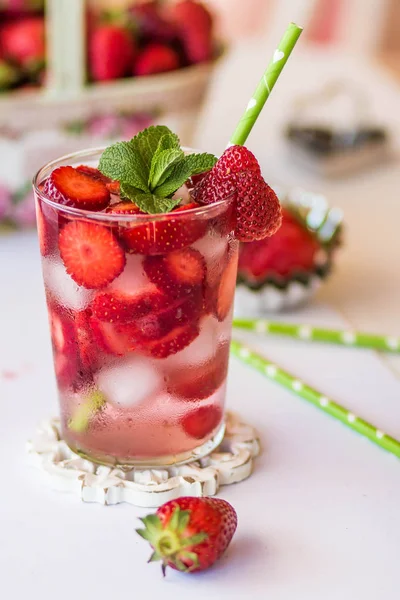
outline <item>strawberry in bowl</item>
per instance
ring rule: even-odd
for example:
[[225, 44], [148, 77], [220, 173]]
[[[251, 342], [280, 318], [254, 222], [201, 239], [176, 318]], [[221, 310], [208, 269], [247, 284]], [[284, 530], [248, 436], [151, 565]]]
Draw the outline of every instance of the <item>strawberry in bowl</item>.
[[241, 244], [239, 256], [236, 305], [237, 312], [245, 315], [266, 311], [276, 311], [294, 307], [307, 301], [315, 292], [323, 281], [331, 273], [335, 251], [341, 240], [342, 218], [341, 211], [329, 208], [324, 197], [301, 192], [290, 195], [283, 201], [281, 228], [272, 236], [259, 241]]

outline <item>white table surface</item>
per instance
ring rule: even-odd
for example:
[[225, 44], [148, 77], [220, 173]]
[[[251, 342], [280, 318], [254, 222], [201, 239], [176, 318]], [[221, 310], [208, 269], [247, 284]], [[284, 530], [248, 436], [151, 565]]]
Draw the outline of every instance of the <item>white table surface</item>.
[[[36, 239], [33, 233], [1, 237], [0, 350], [0, 504], [0, 596], [9, 599], [35, 598], [48, 599], [135, 597], [174, 599], [188, 593], [191, 599], [249, 598], [279, 600], [371, 600], [380, 597], [392, 600], [399, 598], [400, 486], [399, 461], [379, 448], [237, 362], [232, 360], [228, 405], [258, 427], [264, 448], [249, 481], [222, 490], [220, 494], [235, 506], [239, 519], [238, 531], [225, 558], [210, 572], [192, 577], [170, 572], [164, 581], [157, 565], [146, 565], [148, 547], [133, 531], [144, 511], [125, 505], [110, 507], [83, 504], [78, 498], [53, 492], [40, 484], [35, 471], [26, 465], [25, 443], [39, 420], [57, 412], [49, 342]], [[283, 97], [315, 81], [318, 68], [321, 78], [328, 75], [319, 62], [302, 55], [283, 79], [250, 142], [270, 178], [327, 192], [333, 203], [344, 208], [348, 225], [347, 243], [334, 276], [312, 306], [289, 318], [334, 326], [345, 325], [339, 309], [353, 325], [400, 335], [399, 309], [400, 285], [398, 272], [400, 206], [397, 201], [399, 185], [398, 165], [394, 164], [343, 182], [324, 182], [287, 163], [278, 133], [282, 120], [277, 115]], [[372, 352], [273, 339], [253, 341], [280, 364], [394, 436], [400, 437], [400, 382], [397, 377], [398, 361], [386, 362]], [[249, 46], [229, 58], [215, 83], [207, 123], [203, 123], [199, 143], [219, 152], [246, 102], [266, 61]], [[400, 117], [388, 108], [399, 104], [399, 89], [385, 76], [359, 60], [356, 74], [375, 95], [387, 99], [383, 116]], [[228, 111], [223, 106], [226, 90], [232, 89]], [[242, 83], [232, 86], [232, 77], [240, 70]], [[349, 62], [341, 61], [341, 70], [349, 69]]]

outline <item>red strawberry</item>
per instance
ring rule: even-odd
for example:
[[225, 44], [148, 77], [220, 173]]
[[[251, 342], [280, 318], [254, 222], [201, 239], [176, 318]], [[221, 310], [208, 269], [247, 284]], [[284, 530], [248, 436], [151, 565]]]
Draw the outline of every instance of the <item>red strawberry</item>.
[[91, 178], [97, 179], [107, 184], [111, 183], [111, 179], [108, 177], [102, 174], [98, 169], [85, 165], [81, 165], [77, 167], [76, 166], [76, 170], [87, 175], [93, 177]]
[[296, 220], [287, 210], [283, 209], [283, 219], [281, 228], [273, 237], [257, 242], [253, 242], [241, 245], [239, 264], [239, 275], [250, 282], [256, 283], [271, 278], [289, 279], [297, 273], [314, 271], [316, 264], [316, 256], [320, 249], [320, 244], [314, 235], [303, 225]]
[[[137, 214], [141, 212], [139, 208], [131, 201], [122, 201], [108, 207], [106, 210], [107, 213], [112, 214]], [[111, 191], [110, 186], [107, 187]], [[117, 183], [116, 181], [112, 184]]]
[[201, 182], [206, 176], [209, 172], [210, 171], [206, 171], [206, 172], [195, 175], [192, 175], [190, 179], [187, 183], [187, 187], [192, 188]]
[[111, 80], [123, 77], [130, 71], [133, 60], [136, 53], [136, 45], [133, 37], [125, 28], [115, 25], [101, 25], [94, 30], [91, 34], [89, 42], [89, 67], [92, 78], [96, 81], [102, 81]]
[[181, 249], [192, 244], [205, 233], [207, 226], [206, 221], [188, 214], [177, 214], [199, 207], [194, 203], [180, 207], [164, 216], [159, 220], [146, 222], [142, 224], [134, 224], [129, 227], [120, 228], [120, 236], [127, 250], [134, 253], [149, 255], [165, 254], [172, 251]]
[[190, 295], [179, 298], [169, 302], [162, 310], [154, 311], [146, 316], [135, 321], [137, 331], [135, 335], [135, 340], [146, 353], [150, 347], [151, 354], [153, 351], [153, 343], [148, 347], [147, 340], [155, 340], [158, 342], [174, 329], [188, 323], [195, 325], [198, 321], [201, 314], [202, 304], [202, 295], [193, 293]]
[[91, 316], [90, 320], [90, 324], [93, 335], [96, 342], [101, 349], [106, 352], [118, 356], [123, 356], [134, 349], [132, 339], [132, 331], [136, 334], [136, 326], [131, 324], [126, 324], [123, 326], [118, 326], [118, 324], [103, 322]]
[[59, 249], [61, 257], [67, 271], [75, 282], [89, 289], [101, 288], [110, 283], [123, 271], [126, 261], [124, 252], [110, 229], [100, 225], [83, 221], [71, 221], [64, 226], [59, 235]]
[[143, 4], [135, 4], [128, 9], [133, 18], [137, 27], [140, 38], [146, 40], [154, 42], [160, 42], [171, 43], [176, 37], [176, 30], [172, 23], [168, 22], [161, 13], [159, 3], [155, 1], [151, 1]]
[[175, 394], [186, 400], [202, 400], [211, 396], [222, 384], [226, 378], [228, 370], [229, 354], [229, 343], [220, 347], [215, 356], [205, 364], [198, 364], [185, 371], [180, 371], [174, 375], [171, 374], [168, 390], [170, 393]]
[[224, 321], [231, 309], [233, 302], [236, 285], [238, 256], [235, 251], [223, 272], [218, 287], [216, 298], [216, 302], [214, 310], [215, 314], [219, 321]]
[[123, 323], [131, 322], [146, 316], [152, 312], [157, 312], [168, 306], [170, 298], [155, 288], [138, 293], [135, 297], [116, 290], [112, 290], [97, 294], [92, 303], [91, 308], [94, 316], [99, 320], [112, 323], [116, 322]]
[[107, 182], [106, 186], [110, 193], [111, 194], [120, 196], [120, 182], [118, 181], [112, 181], [108, 183]]
[[221, 157], [218, 162], [218, 177], [222, 178], [245, 171], [251, 171], [261, 176], [261, 168], [255, 156], [250, 150], [243, 146], [234, 145], [228, 148]]
[[144, 529], [138, 529], [137, 533], [151, 544], [153, 551], [150, 561], [161, 560], [164, 575], [167, 566], [179, 571], [190, 572], [202, 571], [209, 568], [223, 555], [230, 543], [237, 528], [237, 515], [233, 507], [227, 502], [221, 499], [211, 498], [182, 497], [168, 502], [160, 507], [156, 513], [142, 519]]
[[221, 408], [216, 405], [208, 405], [197, 408], [192, 411], [185, 414], [181, 421], [182, 426], [186, 434], [191, 437], [198, 439], [202, 439], [213, 432], [222, 421], [223, 415]]
[[54, 364], [56, 377], [58, 385], [62, 389], [74, 386], [80, 378], [79, 369], [79, 358], [76, 350], [74, 324], [69, 314], [59, 306], [48, 300], [48, 307], [50, 327], [54, 358]]
[[199, 334], [199, 329], [196, 323], [189, 323], [178, 326], [161, 338], [148, 343], [144, 349], [146, 353], [156, 358], [162, 359], [174, 354], [176, 354], [191, 344]]
[[143, 76], [166, 72], [178, 69], [180, 65], [179, 56], [175, 50], [165, 45], [157, 43], [152, 43], [143, 49], [137, 57], [133, 67], [133, 75], [139, 76]]
[[0, 46], [5, 57], [14, 61], [25, 68], [29, 68], [35, 64], [45, 61], [45, 29], [43, 17], [31, 17], [4, 24], [0, 30]]
[[[123, 355], [129, 352], [136, 352], [163, 358], [168, 355], [179, 351], [194, 339], [190, 330], [195, 329], [200, 315], [202, 304], [202, 296], [189, 296], [172, 300], [162, 292], [152, 291], [139, 294], [135, 297], [126, 296], [121, 293], [106, 292], [97, 296], [91, 306], [93, 313], [91, 321], [98, 342], [103, 349], [112, 354]], [[190, 328], [184, 328], [187, 323], [191, 324]]]
[[102, 210], [110, 203], [110, 194], [104, 182], [100, 180], [69, 166], [56, 168], [46, 180], [44, 191], [52, 200], [61, 204], [87, 210]]
[[192, 0], [184, 0], [171, 6], [171, 19], [177, 28], [179, 36], [184, 48], [185, 52], [190, 63], [196, 63], [206, 61], [211, 59], [213, 55], [213, 20], [211, 14], [203, 5]]
[[261, 240], [268, 236], [272, 236], [279, 228], [282, 220], [280, 203], [275, 193], [262, 178], [247, 172], [242, 174], [238, 175], [236, 186], [237, 191], [236, 212], [237, 220], [235, 230], [235, 237], [240, 241], [248, 241]]
[[86, 310], [75, 313], [74, 317], [75, 333], [81, 363], [84, 368], [88, 369], [92, 372], [97, 369], [98, 363], [98, 350], [94, 341], [90, 324], [90, 316], [89, 311]]
[[47, 256], [51, 254], [57, 246], [59, 225], [58, 220], [58, 216], [53, 208], [52, 208], [45, 203], [38, 199], [36, 199], [36, 207], [37, 229], [40, 251], [42, 256]]
[[206, 264], [204, 259], [200, 252], [192, 248], [186, 248], [171, 252], [164, 256], [147, 256], [144, 260], [143, 266], [148, 278], [161, 289], [166, 291], [172, 295], [181, 295], [189, 292], [194, 288], [201, 286], [204, 282], [206, 274]]
[[263, 239], [274, 234], [281, 225], [281, 210], [278, 198], [275, 193], [262, 178], [254, 156], [248, 151], [236, 146], [227, 149], [211, 171], [198, 185], [193, 192], [195, 199], [204, 204], [214, 203], [234, 195], [236, 204], [236, 219], [235, 236], [240, 241], [251, 241]]

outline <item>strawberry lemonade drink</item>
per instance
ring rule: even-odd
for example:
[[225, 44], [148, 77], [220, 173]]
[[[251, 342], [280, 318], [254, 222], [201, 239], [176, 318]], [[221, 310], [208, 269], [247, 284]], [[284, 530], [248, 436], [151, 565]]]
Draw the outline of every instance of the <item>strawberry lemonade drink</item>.
[[158, 126], [143, 131], [130, 142], [121, 142], [101, 151], [90, 151], [70, 156], [45, 166], [35, 177], [38, 228], [60, 406], [63, 438], [74, 451], [102, 464], [153, 466], [183, 463], [204, 456], [220, 443], [224, 430], [224, 406], [239, 240], [259, 239], [275, 232], [281, 219], [278, 199], [262, 178], [259, 166], [253, 155], [242, 146], [228, 149], [218, 162], [215, 156], [182, 151], [177, 137], [166, 127]]

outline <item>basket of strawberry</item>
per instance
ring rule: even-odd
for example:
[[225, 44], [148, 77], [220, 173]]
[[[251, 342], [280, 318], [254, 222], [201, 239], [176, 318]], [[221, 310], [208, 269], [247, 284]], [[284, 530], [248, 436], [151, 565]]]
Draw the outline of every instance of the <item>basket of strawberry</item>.
[[[63, 1], [49, 0], [45, 13], [42, 0], [2, 1], [0, 7], [0, 104], [9, 110], [5, 121], [0, 114], [0, 127], [13, 123], [18, 130], [38, 129], [44, 125], [59, 125], [80, 120], [83, 130], [86, 121], [96, 112], [109, 115], [118, 112], [145, 112], [158, 119], [167, 111], [178, 112], [193, 105], [198, 108], [204, 96], [214, 63], [221, 54], [221, 47], [216, 40], [213, 16], [204, 4], [196, 0], [182, 0], [172, 3], [168, 0], [127, 0], [118, 8], [111, 9], [108, 2], [103, 9], [97, 2], [73, 0], [65, 3], [67, 10], [63, 12]], [[45, 107], [40, 101], [34, 106], [30, 94], [25, 107], [20, 97], [22, 92], [33, 87], [43, 87], [43, 92], [51, 92]], [[23, 119], [23, 126], [16, 121], [22, 108], [29, 108], [29, 119]], [[33, 118], [39, 113], [43, 113], [49, 102], [54, 110], [47, 111], [46, 120]], [[90, 102], [91, 106], [82, 109], [82, 104]], [[66, 94], [70, 102], [62, 102]], [[17, 97], [18, 107], [12, 105]]]
[[279, 311], [301, 305], [311, 298], [332, 270], [336, 248], [341, 244], [342, 232], [342, 212], [338, 209], [329, 207], [325, 198], [319, 195], [300, 191], [292, 191], [282, 201], [282, 224], [279, 230], [272, 236], [259, 241], [241, 244], [238, 269], [236, 304], [237, 312], [245, 314]]
[[[163, 123], [176, 131], [185, 146], [190, 146], [193, 133], [217, 61], [223, 50], [216, 38], [214, 17], [200, 0], [181, 0], [177, 3], [166, 0], [127, 0], [110, 9], [111, 3], [86, 0], [42, 0], [0, 0], [0, 137], [3, 159], [0, 169], [0, 184], [11, 197], [16, 197], [46, 156], [47, 160], [88, 147], [105, 145], [116, 140], [130, 140], [141, 130], [155, 124]], [[0, 225], [19, 227], [19, 220], [0, 209]]]

